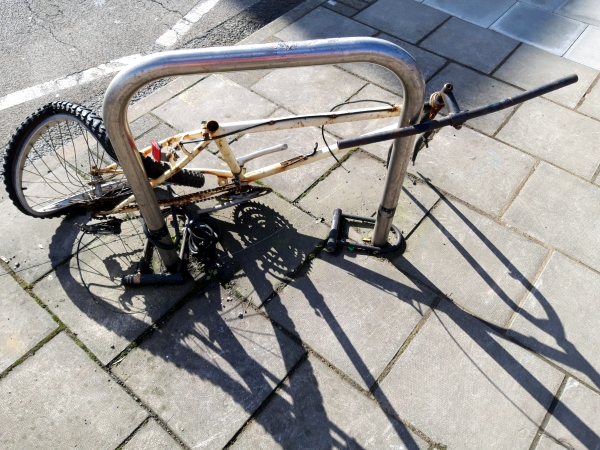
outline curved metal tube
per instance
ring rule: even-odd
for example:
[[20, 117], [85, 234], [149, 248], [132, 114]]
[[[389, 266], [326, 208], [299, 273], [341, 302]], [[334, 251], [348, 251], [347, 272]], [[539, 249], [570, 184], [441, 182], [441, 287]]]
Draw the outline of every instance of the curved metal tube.
[[[281, 42], [267, 44], [171, 51], [149, 55], [123, 70], [111, 82], [106, 92], [103, 107], [105, 125], [122, 167], [150, 230], [159, 230], [165, 225], [152, 189], [149, 184], [127, 120], [127, 110], [131, 99], [136, 92], [148, 83], [162, 78], [180, 75], [321, 65], [357, 62], [368, 62], [383, 66], [394, 72], [401, 82], [404, 92], [403, 106], [399, 127], [417, 123], [424, 102], [425, 92], [425, 81], [414, 60], [408, 53], [396, 45], [380, 39], [359, 37], [293, 42]], [[373, 245], [385, 245], [398, 200], [409, 159], [414, 137], [395, 140], [373, 237]], [[163, 259], [168, 268], [177, 258], [173, 250], [171, 255], [161, 251]]]

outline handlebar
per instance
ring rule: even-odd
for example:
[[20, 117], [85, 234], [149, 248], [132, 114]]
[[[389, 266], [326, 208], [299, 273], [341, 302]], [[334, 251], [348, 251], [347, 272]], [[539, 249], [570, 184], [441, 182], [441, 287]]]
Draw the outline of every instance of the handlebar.
[[445, 118], [437, 120], [430, 120], [419, 124], [384, 132], [380, 132], [354, 138], [339, 140], [336, 144], [340, 150], [362, 146], [387, 140], [400, 138], [432, 131], [447, 126], [453, 126], [458, 128], [467, 121], [475, 118], [508, 108], [572, 84], [578, 81], [578, 77], [575, 73], [568, 76], [507, 98], [503, 100], [470, 110], [454, 112], [450, 112]]

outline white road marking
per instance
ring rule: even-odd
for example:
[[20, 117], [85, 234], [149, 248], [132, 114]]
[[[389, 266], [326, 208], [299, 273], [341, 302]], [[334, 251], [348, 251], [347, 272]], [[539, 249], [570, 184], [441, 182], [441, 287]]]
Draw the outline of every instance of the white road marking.
[[193, 24], [197, 22], [215, 6], [216, 6], [219, 0], [203, 0], [197, 4], [181, 19], [169, 30], [166, 32], [156, 40], [156, 44], [166, 48], [173, 46], [177, 41], [180, 38], [185, 35], [189, 31]]
[[0, 111], [22, 103], [65, 89], [70, 88], [79, 84], [84, 84], [103, 77], [108, 74], [118, 72], [130, 64], [143, 57], [139, 53], [114, 60], [96, 67], [85, 70], [79, 73], [56, 79], [40, 84], [12, 93], [0, 98]]
[[[142, 54], [135, 54], [111, 61], [78, 73], [59, 78], [11, 93], [0, 98], [0, 111], [52, 93], [96, 80], [110, 74], [118, 72], [130, 64], [141, 58]], [[173, 46], [179, 38], [183, 36], [189, 31], [193, 24], [197, 22], [217, 4], [220, 0], [203, 0], [198, 3], [181, 19], [169, 30], [156, 40], [156, 44], [166, 48]], [[95, 0], [97, 4], [103, 4], [105, 0]]]

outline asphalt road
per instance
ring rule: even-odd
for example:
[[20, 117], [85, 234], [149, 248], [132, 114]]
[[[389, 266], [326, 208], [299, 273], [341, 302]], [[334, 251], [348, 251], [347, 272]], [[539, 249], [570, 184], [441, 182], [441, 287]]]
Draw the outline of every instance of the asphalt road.
[[[303, 0], [89, 0], [77, 2], [70, 0], [0, 0], [0, 15], [3, 19], [3, 25], [0, 29], [0, 156], [3, 160], [3, 150], [13, 132], [27, 116], [46, 103], [55, 100], [65, 100], [81, 103], [100, 112], [104, 91], [116, 73], [102, 74], [118, 60], [160, 51], [182, 48], [194, 48], [234, 44], [299, 4]], [[160, 81], [146, 90], [148, 92], [161, 85]]]

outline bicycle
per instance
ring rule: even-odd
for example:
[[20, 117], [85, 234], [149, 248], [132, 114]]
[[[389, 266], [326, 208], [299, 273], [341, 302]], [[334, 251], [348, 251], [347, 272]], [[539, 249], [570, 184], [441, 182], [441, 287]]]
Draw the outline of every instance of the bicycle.
[[[177, 184], [201, 189], [208, 175], [217, 179], [217, 188], [159, 200], [159, 207], [180, 206], [213, 198], [221, 202], [217, 205], [200, 211], [204, 213], [237, 205], [269, 192], [267, 188], [250, 183], [348, 151], [363, 145], [402, 137], [418, 135], [413, 147], [413, 160], [435, 131], [444, 126], [459, 128], [468, 120], [515, 105], [576, 82], [577, 75], [571, 76], [492, 104], [466, 112], [461, 110], [448, 83], [423, 105], [418, 123], [404, 127], [346, 140], [319, 148], [315, 146], [313, 151], [249, 172], [244, 167], [248, 161], [286, 149], [288, 144], [283, 143], [236, 158], [227, 140], [231, 136], [240, 137], [245, 134], [314, 126], [322, 128], [326, 125], [398, 116], [402, 114], [402, 105], [392, 104], [371, 108], [337, 111], [338, 104], [330, 112], [230, 123], [219, 123], [214, 120], [203, 121], [199, 129], [173, 136], [150, 145], [139, 152], [151, 188], [156, 188], [164, 184]], [[65, 102], [54, 102], [45, 106], [25, 120], [13, 136], [7, 149], [4, 167], [7, 192], [16, 207], [25, 214], [39, 218], [61, 216], [78, 206], [92, 211], [92, 215], [100, 219], [136, 211], [140, 208], [100, 117], [81, 105]], [[230, 170], [188, 167], [189, 163], [203, 151], [213, 141]], [[337, 212], [327, 250], [343, 242], [336, 237], [341, 217]], [[105, 223], [83, 231], [98, 233], [116, 233], [114, 225]], [[359, 244], [354, 247], [383, 251], [398, 248], [402, 235], [396, 230], [399, 242], [387, 249]], [[439, 121], [435, 116], [445, 106], [449, 114]]]

